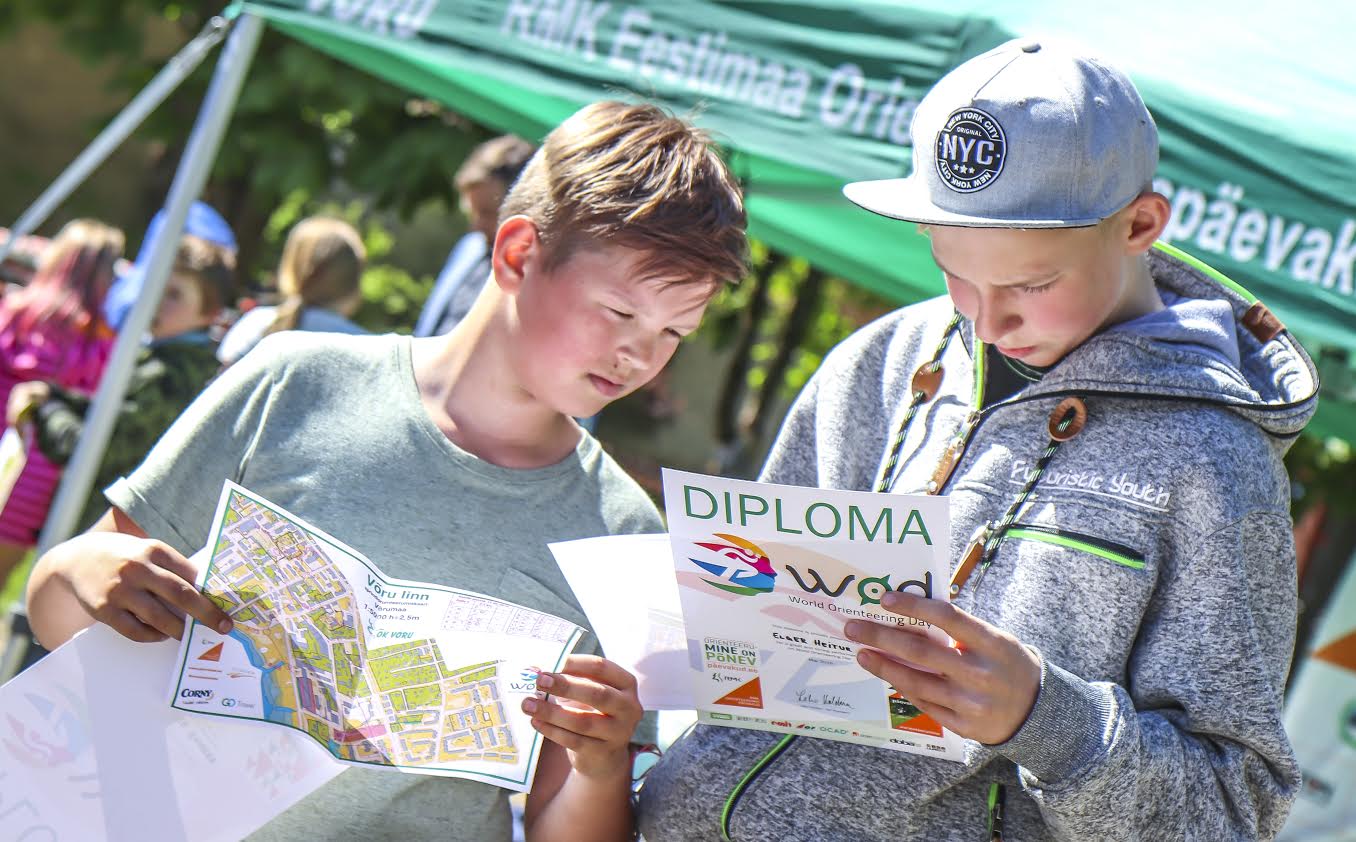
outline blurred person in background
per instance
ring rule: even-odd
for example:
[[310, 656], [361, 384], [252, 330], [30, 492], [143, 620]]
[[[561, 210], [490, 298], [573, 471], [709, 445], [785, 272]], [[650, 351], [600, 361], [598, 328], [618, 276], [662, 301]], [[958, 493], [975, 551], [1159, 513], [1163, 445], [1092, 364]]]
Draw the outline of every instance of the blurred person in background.
[[279, 331], [298, 330], [361, 335], [368, 332], [349, 320], [362, 302], [360, 283], [366, 259], [366, 252], [358, 231], [351, 225], [341, 220], [316, 216], [304, 219], [295, 225], [286, 240], [277, 275], [277, 286], [284, 299], [276, 306], [255, 307], [240, 318], [225, 335], [218, 350], [218, 357], [222, 364], [229, 365], [241, 358], [265, 336]]
[[[143, 288], [145, 274], [154, 246], [165, 221], [165, 212], [163, 208], [152, 217], [148, 225], [134, 264], [130, 271], [118, 275], [102, 307], [106, 321], [116, 331], [120, 331]], [[182, 236], [195, 238], [229, 253], [233, 266], [238, 247], [233, 230], [221, 214], [205, 202], [195, 200], [187, 211]]]
[[[51, 380], [72, 393], [87, 396], [95, 392], [112, 349], [114, 333], [102, 316], [103, 302], [113, 282], [115, 265], [124, 250], [124, 233], [97, 221], [81, 219], [68, 223], [52, 241], [29, 285], [6, 295], [0, 303], [0, 399], [7, 403], [19, 385], [32, 380]], [[0, 511], [0, 583], [35, 544], [60, 477], [60, 467], [48, 460], [30, 441], [25, 443], [25, 458], [12, 485]]]
[[514, 135], [504, 135], [489, 140], [472, 150], [454, 177], [462, 211], [468, 219], [469, 230], [455, 245], [420, 314], [413, 335], [419, 337], [445, 335], [468, 314], [490, 274], [490, 258], [498, 223], [499, 209], [508, 191], [535, 151], [534, 145]]
[[[182, 237], [159, 306], [151, 324], [150, 342], [141, 349], [130, 378], [115, 424], [77, 524], [81, 530], [90, 525], [106, 508], [101, 491], [116, 478], [133, 470], [163, 433], [220, 369], [211, 328], [227, 304], [234, 301], [235, 252], [192, 235]], [[75, 451], [90, 404], [89, 394], [54, 382], [35, 381], [16, 385], [8, 403], [8, 422], [32, 429], [37, 453], [51, 464], [65, 466]]]

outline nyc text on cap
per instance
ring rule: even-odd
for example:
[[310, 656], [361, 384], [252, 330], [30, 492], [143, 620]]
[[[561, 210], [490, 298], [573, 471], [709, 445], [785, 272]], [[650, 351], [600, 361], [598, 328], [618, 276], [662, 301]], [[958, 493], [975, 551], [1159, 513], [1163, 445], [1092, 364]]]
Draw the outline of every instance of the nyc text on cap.
[[919, 104], [911, 129], [913, 172], [906, 178], [857, 182], [846, 185], [843, 193], [859, 206], [888, 217], [928, 224], [971, 227], [1048, 228], [1092, 226], [1119, 210], [1150, 185], [1158, 162], [1158, 137], [1155, 124], [1133, 84], [1121, 71], [1090, 55], [1058, 43], [1013, 40], [964, 63], [939, 80]]

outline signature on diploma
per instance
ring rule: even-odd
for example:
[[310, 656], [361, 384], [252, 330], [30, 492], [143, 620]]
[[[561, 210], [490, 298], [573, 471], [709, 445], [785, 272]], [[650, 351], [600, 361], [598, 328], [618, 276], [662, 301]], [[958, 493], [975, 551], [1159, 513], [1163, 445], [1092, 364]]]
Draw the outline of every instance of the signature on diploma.
[[818, 694], [811, 691], [802, 689], [795, 692], [796, 704], [819, 708], [823, 708], [852, 711], [855, 705], [838, 695], [829, 693]]

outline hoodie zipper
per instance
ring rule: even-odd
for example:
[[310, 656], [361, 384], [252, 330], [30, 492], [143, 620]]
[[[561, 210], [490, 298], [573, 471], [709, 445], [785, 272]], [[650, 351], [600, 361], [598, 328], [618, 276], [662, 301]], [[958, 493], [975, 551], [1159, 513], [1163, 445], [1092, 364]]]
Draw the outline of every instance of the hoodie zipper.
[[1079, 550], [1114, 562], [1123, 566], [1135, 569], [1143, 569], [1145, 565], [1144, 555], [1132, 548], [1125, 545], [1080, 533], [1051, 527], [1023, 524], [1014, 524], [1007, 533], [1010, 538], [1032, 540]]
[[722, 839], [726, 842], [734, 842], [731, 833], [731, 824], [735, 808], [746, 790], [765, 768], [784, 752], [795, 739], [795, 735], [786, 735], [767, 752], [743, 777], [730, 793], [723, 807], [720, 818]]

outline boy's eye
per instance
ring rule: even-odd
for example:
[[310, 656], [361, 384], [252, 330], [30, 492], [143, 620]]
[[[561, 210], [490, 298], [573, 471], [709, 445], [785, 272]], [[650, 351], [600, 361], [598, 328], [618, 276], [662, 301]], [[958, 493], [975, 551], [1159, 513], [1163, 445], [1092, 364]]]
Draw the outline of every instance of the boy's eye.
[[665, 333], [678, 340], [682, 340], [687, 335], [676, 329], [672, 328], [666, 328]]
[[1041, 293], [1046, 291], [1053, 286], [1054, 281], [1050, 281], [1045, 283], [1037, 285], [1020, 286], [1021, 291], [1028, 293]]
[[626, 320], [632, 318], [632, 314], [625, 312], [609, 306], [605, 306], [605, 309], [613, 316], [621, 320]]

